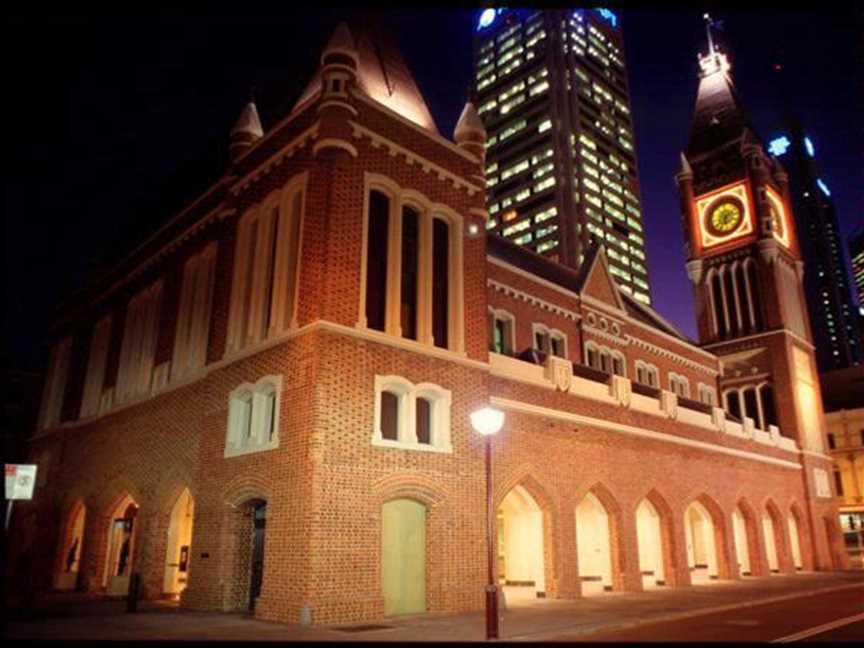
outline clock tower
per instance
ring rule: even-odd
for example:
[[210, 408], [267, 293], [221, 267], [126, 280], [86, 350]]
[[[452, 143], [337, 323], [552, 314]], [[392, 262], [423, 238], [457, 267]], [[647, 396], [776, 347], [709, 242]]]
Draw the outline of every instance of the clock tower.
[[825, 425], [814, 351], [802, 284], [803, 266], [791, 210], [787, 176], [776, 158], [769, 156], [744, 110], [733, 83], [729, 58], [712, 43], [709, 21], [707, 54], [699, 56], [700, 77], [692, 126], [686, 152], [681, 154], [680, 170], [676, 177], [680, 195], [687, 270], [694, 292], [700, 344], [724, 361], [719, 387], [727, 417], [743, 421], [745, 430], [759, 429], [795, 439], [801, 451], [805, 496], [818, 557], [816, 564], [826, 568], [832, 565], [832, 547], [836, 548], [836, 508], [832, 505], [831, 460], [826, 454]]

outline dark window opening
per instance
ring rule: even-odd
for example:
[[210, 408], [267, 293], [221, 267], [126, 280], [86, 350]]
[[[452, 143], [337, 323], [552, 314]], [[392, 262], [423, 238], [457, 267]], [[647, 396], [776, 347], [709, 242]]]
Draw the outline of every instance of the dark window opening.
[[721, 283], [719, 275], [715, 273], [712, 277], [711, 281], [711, 285], [713, 297], [714, 314], [717, 328], [718, 337], [722, 338], [727, 335], [727, 331], [722, 298], [722, 292]]
[[405, 207], [402, 214], [402, 267], [400, 320], [402, 332], [402, 336], [411, 339], [417, 339], [417, 269], [419, 257], [418, 241], [419, 233], [419, 213], [411, 208]]
[[727, 394], [727, 412], [737, 419], [741, 420], [741, 405], [738, 392], [732, 391]]
[[771, 425], [778, 425], [773, 389], [770, 385], [766, 385], [761, 389], [763, 417], [764, 415], [765, 430]]
[[383, 194], [373, 190], [370, 195], [367, 252], [366, 303], [366, 314], [367, 324], [369, 328], [381, 331], [385, 331], [385, 316], [389, 211], [390, 200]]
[[754, 423], [758, 426], [760, 426], [760, 421], [758, 413], [758, 406], [755, 388], [749, 388], [743, 391], [745, 415], [753, 419]]
[[433, 222], [433, 252], [432, 309], [434, 345], [439, 347], [448, 348], [449, 344], [448, 330], [449, 326], [449, 225], [442, 220], [435, 218]]
[[398, 440], [398, 409], [399, 399], [398, 395], [388, 391], [384, 391], [381, 395], [381, 430], [382, 438], [395, 441]]
[[827, 436], [828, 444], [830, 449], [836, 449], [836, 444], [835, 437], [832, 433], [828, 433]]
[[424, 398], [418, 398], [416, 401], [416, 429], [417, 441], [422, 444], [431, 444], [431, 413], [432, 409], [430, 401]]

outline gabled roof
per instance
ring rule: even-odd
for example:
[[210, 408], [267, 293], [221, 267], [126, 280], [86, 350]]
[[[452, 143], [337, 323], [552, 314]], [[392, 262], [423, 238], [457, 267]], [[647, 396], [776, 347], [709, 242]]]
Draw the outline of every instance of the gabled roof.
[[[429, 109], [414, 79], [392, 37], [383, 28], [370, 24], [362, 25], [354, 24], [347, 26], [339, 24], [337, 31], [345, 30], [350, 32], [359, 60], [357, 75], [358, 86], [366, 95], [420, 126], [435, 134], [440, 134]], [[292, 110], [293, 113], [320, 94], [321, 88], [321, 68], [320, 65]], [[346, 40], [345, 34], [341, 33], [339, 39]]]
[[[750, 136], [759, 141], [758, 137], [734, 87], [724, 56], [713, 70], [702, 74], [700, 78], [687, 151], [687, 157], [691, 159], [720, 148], [733, 142], [740, 142], [743, 137]], [[722, 53], [708, 56], [723, 57]]]
[[583, 262], [580, 268], [583, 272], [580, 294], [589, 296], [604, 302], [622, 311], [627, 312], [622, 300], [621, 293], [609, 272], [605, 252], [603, 247], [595, 243], [589, 247]]
[[584, 261], [578, 270], [562, 265], [498, 235], [490, 233], [487, 236], [487, 254], [547, 281], [553, 283], [580, 295], [591, 292], [589, 284], [595, 281], [600, 285], [607, 280], [613, 293], [615, 302], [609, 305], [616, 305], [631, 318], [676, 338], [687, 344], [694, 345], [693, 341], [654, 310], [620, 289], [608, 273], [605, 253], [600, 245], [592, 245], [587, 251]]

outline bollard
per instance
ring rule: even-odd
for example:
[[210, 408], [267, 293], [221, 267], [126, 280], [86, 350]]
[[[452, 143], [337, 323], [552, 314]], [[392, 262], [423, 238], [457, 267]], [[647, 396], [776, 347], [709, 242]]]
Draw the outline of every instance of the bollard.
[[127, 613], [133, 613], [137, 612], [137, 608], [140, 586], [140, 574], [136, 572], [130, 575], [129, 586], [126, 602], [126, 609]]

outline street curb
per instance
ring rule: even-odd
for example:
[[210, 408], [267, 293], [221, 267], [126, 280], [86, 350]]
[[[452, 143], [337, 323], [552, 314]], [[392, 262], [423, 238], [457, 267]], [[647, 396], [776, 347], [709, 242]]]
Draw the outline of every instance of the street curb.
[[580, 631], [577, 626], [572, 629], [565, 628], [537, 633], [523, 634], [511, 637], [502, 638], [502, 640], [524, 640], [533, 641], [542, 640], [543, 635], [547, 637], [568, 634], [567, 640], [572, 636], [579, 635], [588, 636], [602, 632], [616, 631], [650, 624], [683, 620], [689, 618], [761, 605], [833, 592], [864, 587], [864, 582], [827, 587], [743, 602], [710, 607], [647, 619], [610, 624], [602, 627], [595, 627]]

